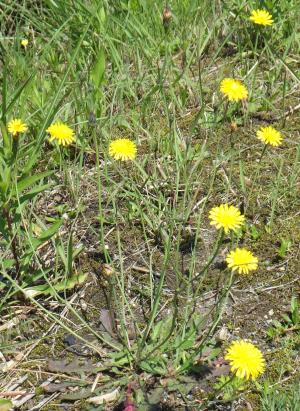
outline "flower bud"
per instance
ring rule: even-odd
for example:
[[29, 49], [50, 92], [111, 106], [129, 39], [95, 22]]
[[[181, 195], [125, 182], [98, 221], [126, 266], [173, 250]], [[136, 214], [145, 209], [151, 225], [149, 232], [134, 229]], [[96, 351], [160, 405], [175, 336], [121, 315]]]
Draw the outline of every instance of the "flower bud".
[[163, 12], [163, 24], [165, 29], [167, 29], [169, 27], [171, 19], [172, 19], [172, 14], [170, 8], [167, 6], [166, 6]]

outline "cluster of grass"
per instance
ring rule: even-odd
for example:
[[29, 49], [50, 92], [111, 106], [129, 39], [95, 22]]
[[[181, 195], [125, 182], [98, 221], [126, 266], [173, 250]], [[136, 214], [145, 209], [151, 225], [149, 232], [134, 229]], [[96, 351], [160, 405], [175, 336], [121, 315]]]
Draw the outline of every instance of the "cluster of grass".
[[[172, 0], [167, 3], [159, 0], [21, 1], [7, 0], [2, 3], [0, 50], [1, 68], [0, 233], [0, 313], [7, 319], [18, 302], [35, 306], [48, 319], [86, 344], [97, 355], [107, 350], [106, 369], [114, 375], [126, 375], [120, 385], [138, 381], [140, 387], [148, 386], [142, 375], [168, 377], [170, 392], [177, 386], [183, 402], [191, 407], [214, 407], [217, 401], [232, 401], [256, 389], [258, 409], [297, 409], [299, 402], [297, 395], [280, 394], [260, 384], [240, 383], [223, 376], [213, 388], [208, 386], [200, 401], [195, 393], [189, 398], [193, 385], [185, 374], [203, 376], [224, 351], [223, 340], [218, 334], [222, 320], [235, 337], [254, 339], [266, 354], [266, 371], [270, 387], [278, 377], [285, 380], [285, 364], [276, 365], [271, 349], [275, 346], [279, 357], [288, 358], [298, 344], [298, 320], [293, 319], [291, 337], [277, 325], [261, 331], [259, 312], [254, 335], [246, 328], [240, 332], [233, 327], [235, 312], [224, 315], [235, 286], [242, 290], [272, 287], [274, 279], [266, 273], [272, 266], [284, 267], [286, 274], [282, 284], [276, 267], [275, 288], [288, 283], [284, 306], [296, 291], [294, 282], [299, 266], [296, 260], [299, 237], [300, 152], [299, 137], [299, 66], [300, 37], [297, 29], [300, 7], [297, 0], [227, 1]], [[245, 217], [245, 224], [234, 234], [219, 235], [209, 224], [209, 210], [223, 203], [235, 205]], [[259, 269], [251, 276], [233, 277], [226, 268], [225, 256], [236, 247], [250, 248], [259, 259]], [[84, 288], [91, 297], [90, 311], [106, 308], [110, 315], [110, 330], [101, 331], [71, 301], [73, 294]], [[221, 81], [227, 77], [241, 79], [249, 91], [247, 101], [229, 104], [219, 91]], [[109, 144], [119, 138], [128, 138], [136, 143], [137, 155], [134, 161], [119, 162], [109, 155]], [[46, 129], [58, 120], [73, 128], [76, 141], [65, 148], [49, 141]], [[259, 128], [270, 125], [280, 131], [284, 143], [278, 147], [264, 146], [255, 134]], [[269, 9], [275, 21], [271, 27], [258, 26], [249, 20], [250, 11], [259, 8]], [[28, 130], [16, 139], [9, 134], [8, 123], [18, 117], [27, 124]], [[60, 311], [51, 309], [50, 301], [68, 309], [69, 317], [62, 317]], [[0, 347], [0, 351], [11, 353], [11, 342], [5, 337]], [[135, 402], [144, 402], [143, 393], [137, 390]], [[296, 391], [292, 377], [285, 391]], [[249, 307], [242, 299], [246, 318]], [[93, 335], [93, 342], [85, 338], [87, 332]], [[25, 342], [17, 345], [17, 349], [27, 346]]]

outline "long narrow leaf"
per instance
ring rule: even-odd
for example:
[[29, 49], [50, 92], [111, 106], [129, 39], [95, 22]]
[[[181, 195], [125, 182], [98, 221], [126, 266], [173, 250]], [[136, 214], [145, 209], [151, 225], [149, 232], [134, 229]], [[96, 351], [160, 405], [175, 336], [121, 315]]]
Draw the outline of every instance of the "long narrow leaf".
[[41, 180], [46, 177], [50, 176], [55, 171], [47, 171], [45, 172], [26, 177], [20, 180], [17, 184], [17, 190], [19, 193], [24, 190], [28, 188], [34, 184], [35, 183]]

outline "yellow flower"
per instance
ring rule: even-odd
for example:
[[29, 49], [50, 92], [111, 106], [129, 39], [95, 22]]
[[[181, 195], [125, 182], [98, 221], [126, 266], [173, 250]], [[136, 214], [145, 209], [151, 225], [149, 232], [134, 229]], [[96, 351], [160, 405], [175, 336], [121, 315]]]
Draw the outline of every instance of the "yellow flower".
[[281, 133], [271, 126], [267, 126], [265, 127], [261, 127], [257, 132], [257, 138], [266, 144], [269, 144], [274, 146], [278, 146], [280, 145], [282, 141], [282, 137]]
[[244, 340], [240, 340], [232, 343], [227, 352], [224, 358], [229, 361], [231, 367], [231, 371], [235, 373], [238, 378], [245, 378], [248, 380], [250, 377], [254, 380], [261, 374], [264, 372], [265, 366], [265, 361], [262, 354], [260, 350], [251, 343]]
[[226, 234], [231, 230], [235, 231], [243, 225], [245, 218], [236, 207], [231, 205], [226, 204], [222, 204], [219, 206], [215, 207], [210, 210], [209, 214], [209, 218], [212, 222], [209, 224], [216, 226], [217, 229], [223, 228]]
[[134, 142], [130, 140], [125, 138], [120, 138], [122, 139], [117, 139], [111, 142], [109, 146], [109, 155], [116, 159], [117, 160], [125, 161], [129, 160], [133, 160], [135, 159], [137, 150]]
[[26, 50], [26, 46], [27, 47], [29, 42], [28, 39], [23, 39], [21, 40], [21, 44]]
[[220, 89], [221, 93], [222, 93], [227, 96], [229, 101], [237, 101], [245, 99], [248, 97], [248, 90], [240, 80], [238, 80], [230, 78], [226, 78], [221, 81]]
[[21, 119], [12, 119], [8, 124], [8, 130], [13, 136], [17, 136], [17, 134], [26, 132], [28, 129], [27, 125], [24, 123], [23, 123]]
[[46, 130], [50, 135], [49, 141], [51, 142], [55, 140], [56, 140], [59, 145], [61, 145], [65, 146], [70, 144], [75, 141], [74, 132], [71, 128], [61, 122], [56, 122], [58, 123], [53, 124]]
[[232, 272], [238, 269], [238, 273], [241, 274], [247, 274], [250, 272], [248, 271], [256, 270], [258, 266], [258, 258], [254, 256], [251, 252], [244, 248], [236, 248], [236, 249], [232, 251], [227, 255], [226, 260], [227, 263], [229, 268], [232, 268]]
[[248, 18], [254, 23], [260, 25], [267, 26], [271, 26], [273, 23], [272, 15], [266, 10], [260, 9], [256, 9], [258, 10], [254, 10], [251, 12], [251, 16]]

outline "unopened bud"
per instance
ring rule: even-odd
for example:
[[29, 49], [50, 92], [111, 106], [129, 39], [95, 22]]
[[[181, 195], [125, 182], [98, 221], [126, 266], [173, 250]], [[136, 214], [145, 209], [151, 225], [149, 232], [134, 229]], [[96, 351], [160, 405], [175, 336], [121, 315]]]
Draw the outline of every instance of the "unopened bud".
[[233, 121], [233, 122], [230, 123], [230, 128], [231, 132], [236, 132], [238, 128], [238, 127], [237, 123]]
[[102, 274], [106, 277], [108, 278], [113, 276], [115, 273], [114, 269], [111, 265], [107, 264], [103, 264], [102, 267]]
[[172, 14], [170, 9], [167, 5], [167, 8], [166, 6], [163, 12], [163, 24], [165, 28], [169, 28], [168, 27], [172, 18]]

